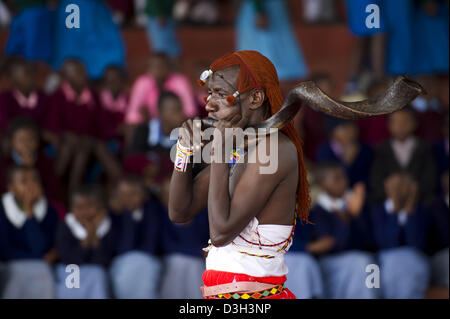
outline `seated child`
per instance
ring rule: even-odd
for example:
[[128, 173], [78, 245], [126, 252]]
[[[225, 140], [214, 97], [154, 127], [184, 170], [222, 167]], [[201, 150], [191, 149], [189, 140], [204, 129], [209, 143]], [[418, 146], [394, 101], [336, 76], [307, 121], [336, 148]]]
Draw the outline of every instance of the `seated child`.
[[370, 179], [372, 200], [375, 203], [383, 202], [386, 198], [383, 185], [386, 178], [394, 172], [402, 170], [408, 173], [418, 184], [418, 201], [425, 204], [430, 204], [434, 198], [437, 178], [436, 166], [431, 147], [428, 143], [419, 138], [414, 134], [417, 124], [415, 112], [410, 107], [406, 107], [389, 115], [388, 120], [388, 129], [390, 134], [390, 138], [379, 145], [376, 151], [375, 158], [372, 166]]
[[382, 294], [384, 298], [423, 298], [429, 282], [429, 267], [427, 257], [421, 252], [425, 249], [428, 226], [428, 214], [416, 201], [418, 189], [417, 183], [407, 174], [403, 172], [394, 172], [387, 177], [384, 184], [384, 188], [387, 196], [385, 202], [374, 208], [371, 215], [374, 235], [377, 248], [381, 279], [380, 284]]
[[202, 295], [199, 287], [203, 284], [202, 275], [206, 268], [205, 261], [202, 249], [208, 245], [209, 235], [208, 213], [206, 209], [198, 214], [191, 222], [185, 224], [173, 223], [169, 220], [167, 209], [170, 184], [170, 175], [162, 184], [161, 188], [160, 199], [165, 211], [164, 218], [162, 249], [163, 249], [163, 267], [164, 271], [162, 276], [160, 297], [166, 299], [202, 299]]
[[36, 76], [33, 68], [29, 63], [21, 59], [17, 58], [12, 60], [9, 66], [9, 70], [8, 75], [11, 82], [11, 88], [1, 93], [0, 94], [0, 133], [6, 133], [12, 120], [18, 117], [26, 117], [34, 121], [39, 128], [43, 129], [45, 117], [48, 111], [49, 103], [49, 98], [41, 91], [36, 88]]
[[[9, 154], [2, 160], [5, 170], [0, 171], [0, 179], [7, 180], [3, 174], [10, 165], [21, 165], [35, 167], [39, 173], [43, 186], [43, 190], [46, 197], [54, 203], [63, 201], [63, 197], [62, 184], [60, 180], [56, 175], [54, 171], [54, 163], [52, 158], [46, 154], [40, 146], [40, 131], [34, 122], [26, 118], [17, 118], [11, 122], [8, 130]], [[6, 185], [2, 185], [2, 181], [0, 181], [0, 191], [3, 192]]]
[[176, 138], [170, 138], [171, 132], [175, 129], [179, 128], [183, 122], [187, 119], [183, 111], [181, 99], [174, 93], [170, 92], [162, 92], [158, 101], [158, 106], [159, 118], [152, 118], [149, 122], [137, 127], [134, 137], [132, 150], [137, 151], [144, 152], [148, 150], [169, 154], [172, 147], [176, 142]]
[[[56, 273], [57, 279], [57, 298], [96, 299], [109, 298], [109, 289], [107, 273], [107, 269], [115, 253], [116, 238], [111, 219], [107, 212], [101, 190], [98, 186], [85, 186], [74, 190], [70, 197], [70, 211], [58, 227], [56, 237], [56, 246], [61, 262], [57, 267]], [[66, 283], [72, 271], [70, 265], [75, 265], [78, 271], [79, 287], [75, 289]], [[74, 285], [77, 279], [73, 276]]]
[[369, 248], [371, 239], [366, 211], [364, 207], [365, 197], [365, 190], [364, 185], [360, 183], [356, 184], [350, 192], [348, 188], [348, 179], [343, 168], [339, 164], [331, 163], [318, 164], [316, 173], [317, 181], [323, 192], [318, 195], [316, 204], [311, 211], [311, 220], [314, 224], [312, 238], [307, 247], [309, 252], [318, 256], [324, 283], [324, 294], [326, 298], [377, 298], [376, 290], [367, 287], [365, 281], [367, 276], [366, 267], [374, 262], [372, 255], [365, 250]]
[[298, 299], [317, 298], [323, 297], [323, 285], [320, 267], [316, 260], [309, 252], [309, 247], [308, 243], [314, 226], [310, 224], [301, 225], [298, 219], [292, 245], [285, 256], [285, 262], [288, 268], [287, 280], [289, 281], [289, 288], [295, 295]]
[[373, 157], [373, 152], [370, 146], [359, 141], [357, 122], [338, 119], [333, 117], [327, 117], [325, 121], [330, 132], [329, 141], [321, 145], [318, 150], [317, 159], [318, 163], [325, 162], [336, 162], [341, 164], [345, 169], [351, 186], [358, 182], [362, 182], [367, 185], [368, 183], [369, 173]]
[[8, 191], [1, 196], [0, 211], [0, 261], [6, 263], [5, 270], [6, 274], [2, 298], [54, 298], [54, 286], [53, 277], [49, 263], [56, 261], [56, 254], [54, 248], [54, 237], [58, 219], [56, 211], [51, 207], [44, 196], [38, 172], [32, 167], [13, 165], [8, 172]]
[[443, 191], [441, 195], [430, 208], [432, 223], [429, 234], [432, 238], [431, 242], [432, 246], [431, 271], [431, 285], [439, 287], [446, 287], [448, 290], [449, 284], [449, 172], [448, 170], [442, 174], [441, 181]]
[[64, 62], [62, 69], [62, 73], [63, 81], [60, 88], [51, 96], [50, 107], [48, 115], [46, 120], [47, 126], [52, 133], [53, 139], [58, 141], [56, 146], [57, 150], [57, 159], [55, 169], [58, 176], [62, 176], [69, 172], [69, 189], [72, 189], [82, 183], [89, 158], [94, 145], [93, 140], [97, 133], [99, 103], [95, 94], [89, 87], [88, 80], [84, 66], [80, 61], [74, 59], [70, 59]]
[[147, 194], [140, 177], [129, 176], [122, 177], [111, 197], [114, 201], [112, 218], [118, 232], [117, 252], [118, 256], [113, 260], [110, 271], [114, 294], [116, 298], [124, 299], [128, 298], [139, 299], [154, 299], [159, 297], [159, 281], [161, 270], [161, 263], [159, 258], [162, 232], [162, 226], [161, 221], [165, 212], [158, 200]]

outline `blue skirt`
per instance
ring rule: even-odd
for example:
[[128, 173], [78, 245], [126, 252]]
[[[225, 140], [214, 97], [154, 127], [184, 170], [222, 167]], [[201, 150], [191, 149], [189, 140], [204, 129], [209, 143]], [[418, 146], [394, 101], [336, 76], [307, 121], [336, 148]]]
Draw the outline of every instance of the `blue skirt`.
[[237, 19], [237, 50], [253, 50], [258, 51], [272, 61], [277, 71], [280, 80], [295, 80], [305, 77], [307, 73], [307, 69], [302, 54], [301, 50], [289, 20], [284, 1], [276, 0], [267, 0], [264, 4], [269, 21], [269, 25], [267, 29], [262, 30], [257, 28], [255, 24], [256, 13], [252, 1], [246, 0], [243, 3]]
[[418, 74], [435, 73], [439, 72], [446, 73], [449, 69], [449, 64], [448, 60], [449, 54], [449, 11], [442, 2], [437, 15], [433, 17], [429, 17], [421, 8], [415, 5], [413, 1], [409, 0], [382, 0], [382, 12], [386, 25], [386, 31], [388, 36], [386, 57], [387, 67], [387, 72], [392, 75], [403, 74], [409, 74], [413, 75]]
[[[55, 43], [55, 47], [53, 59], [53, 66], [58, 69], [64, 61], [69, 58], [76, 58], [81, 60], [86, 66], [89, 77], [96, 79], [101, 77], [106, 67], [110, 65], [125, 66], [125, 49], [119, 28], [114, 22], [110, 11], [100, 0], [61, 0], [56, 12]], [[80, 28], [72, 28], [70, 29], [66, 27], [66, 19], [70, 13], [65, 13], [65, 7], [70, 4], [75, 4], [79, 6], [80, 12]]]
[[14, 56], [21, 56], [30, 61], [43, 61], [49, 63], [51, 62], [52, 48], [52, 13], [46, 6], [38, 6], [25, 9], [12, 19], [9, 35], [6, 46], [6, 54]]
[[160, 26], [157, 17], [150, 17], [147, 26], [147, 33], [151, 47], [152, 52], [157, 52], [164, 53], [171, 57], [175, 57], [179, 56], [181, 51], [179, 42], [176, 33], [176, 25], [175, 20], [171, 18], [167, 19], [165, 26]]

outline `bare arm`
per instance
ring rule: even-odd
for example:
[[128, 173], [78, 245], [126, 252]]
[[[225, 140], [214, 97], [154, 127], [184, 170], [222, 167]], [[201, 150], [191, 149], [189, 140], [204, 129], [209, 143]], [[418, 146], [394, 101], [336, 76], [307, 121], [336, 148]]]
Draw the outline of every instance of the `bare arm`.
[[209, 186], [210, 172], [210, 166], [203, 169], [198, 175], [193, 178], [192, 175], [192, 164], [189, 164], [186, 172], [179, 172], [175, 170], [174, 171], [171, 178], [169, 198], [169, 218], [174, 222], [182, 223], [190, 221], [197, 213], [207, 207], [208, 190]]
[[[168, 208], [169, 212], [169, 218], [174, 222], [184, 223], [189, 221], [200, 211], [207, 207], [207, 203], [210, 174], [210, 167], [208, 166], [201, 171], [194, 178], [193, 173], [193, 164], [189, 163], [185, 172], [181, 172], [174, 170], [171, 178], [170, 187]], [[179, 139], [184, 146], [192, 145], [193, 127], [193, 121], [189, 119], [181, 125], [183, 130], [180, 134]]]
[[320, 238], [312, 242], [307, 244], [306, 249], [309, 253], [318, 255], [326, 253], [332, 250], [335, 245], [335, 241], [334, 237], [330, 236], [326, 236], [321, 238]]
[[[256, 163], [248, 163], [245, 170], [237, 185], [231, 198], [229, 194], [229, 169], [227, 163], [212, 163], [210, 175], [210, 188], [208, 196], [208, 210], [211, 240], [214, 246], [221, 246], [225, 245], [235, 238], [249, 222], [263, 210], [272, 194], [280, 183], [294, 170], [297, 164], [296, 150], [289, 149], [290, 153], [285, 153], [287, 159], [280, 162], [279, 166], [275, 173], [271, 174], [260, 174], [260, 167], [268, 165], [261, 162], [257, 155], [256, 158]], [[281, 148], [279, 154], [284, 153]]]

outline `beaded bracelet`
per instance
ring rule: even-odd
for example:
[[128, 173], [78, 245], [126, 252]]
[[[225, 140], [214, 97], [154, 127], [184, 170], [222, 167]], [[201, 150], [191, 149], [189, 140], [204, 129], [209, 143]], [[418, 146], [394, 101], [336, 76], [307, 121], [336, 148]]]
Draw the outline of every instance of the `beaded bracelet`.
[[186, 147], [182, 145], [181, 144], [179, 140], [177, 142], [176, 148], [177, 146], [176, 156], [174, 164], [175, 171], [176, 170], [180, 172], [185, 172], [189, 161], [189, 157], [193, 154], [192, 148]]

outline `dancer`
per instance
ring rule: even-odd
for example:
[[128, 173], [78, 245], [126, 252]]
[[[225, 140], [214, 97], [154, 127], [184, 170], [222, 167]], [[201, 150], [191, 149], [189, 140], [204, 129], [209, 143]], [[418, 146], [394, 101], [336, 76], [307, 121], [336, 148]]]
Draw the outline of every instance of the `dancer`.
[[[296, 215], [303, 222], [308, 222], [309, 197], [300, 139], [290, 121], [298, 108], [293, 106], [296, 99], [307, 100], [313, 107], [330, 115], [338, 115], [343, 118], [354, 118], [383, 114], [402, 107], [413, 98], [420, 94], [422, 89], [412, 81], [404, 79], [397, 80], [384, 97], [373, 102], [369, 101], [341, 104], [328, 98], [311, 82], [302, 83], [290, 94], [284, 104], [275, 67], [266, 57], [255, 51], [241, 51], [227, 54], [214, 62], [208, 71], [203, 72], [200, 83], [208, 85], [209, 93], [206, 108], [209, 118], [214, 120], [215, 133], [213, 141], [203, 147], [204, 155], [208, 146], [215, 158], [209, 165], [199, 170], [191, 161], [194, 150], [199, 151], [193, 145], [194, 120], [190, 119], [184, 122], [177, 144], [177, 156], [170, 186], [169, 216], [173, 222], [188, 222], [204, 208], [208, 208], [210, 235], [210, 244], [207, 248], [206, 270], [203, 275], [203, 297], [208, 298], [259, 299], [263, 298], [286, 299], [296, 298], [284, 285], [288, 269], [284, 262], [284, 255], [292, 244]], [[282, 127], [281, 133], [275, 135], [277, 147], [274, 158], [278, 159], [278, 168], [271, 174], [259, 173], [267, 164], [253, 146], [235, 148], [231, 154], [225, 152], [229, 135], [224, 128], [246, 128], [255, 126]], [[269, 142], [273, 135], [259, 136], [258, 148], [266, 142], [265, 155], [274, 150]], [[224, 154], [225, 159], [217, 160], [217, 153]], [[256, 161], [246, 161], [251, 157]]]

